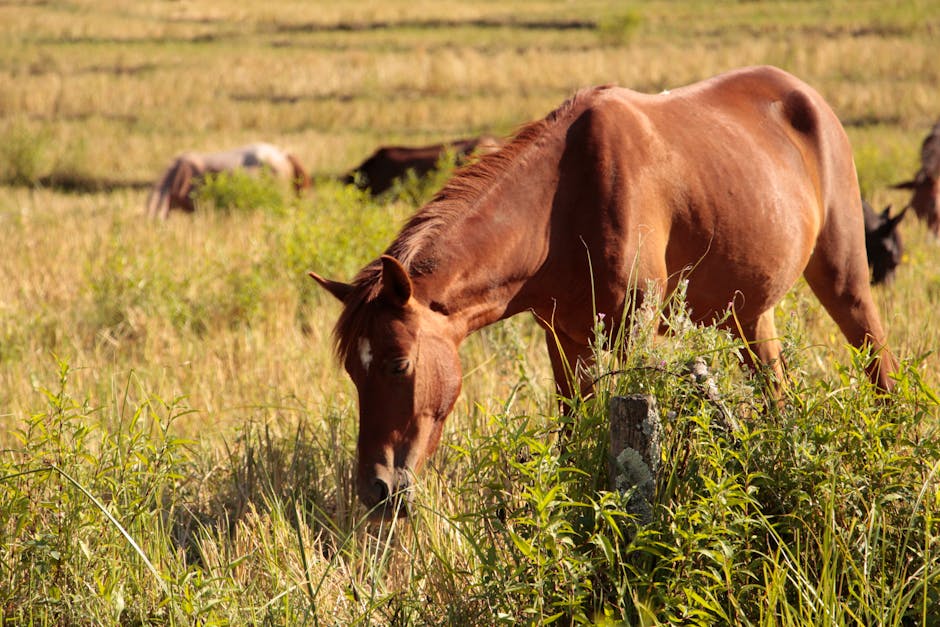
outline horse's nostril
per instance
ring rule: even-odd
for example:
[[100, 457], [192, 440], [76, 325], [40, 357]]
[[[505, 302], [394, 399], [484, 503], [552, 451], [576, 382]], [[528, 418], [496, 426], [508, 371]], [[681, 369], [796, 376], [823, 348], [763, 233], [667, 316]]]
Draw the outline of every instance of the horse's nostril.
[[373, 486], [374, 494], [378, 502], [383, 502], [388, 499], [390, 492], [388, 484], [383, 480], [377, 477], [373, 482]]
[[409, 474], [405, 472], [398, 473], [396, 491], [398, 493], [403, 493], [409, 490], [411, 482], [411, 478]]

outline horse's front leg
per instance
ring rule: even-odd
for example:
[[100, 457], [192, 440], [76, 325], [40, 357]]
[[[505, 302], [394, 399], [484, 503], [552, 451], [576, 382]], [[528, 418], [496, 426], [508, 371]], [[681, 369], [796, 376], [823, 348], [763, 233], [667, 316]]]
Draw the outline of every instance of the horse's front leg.
[[774, 322], [774, 309], [770, 308], [755, 319], [748, 321], [739, 321], [735, 317], [723, 325], [736, 334], [745, 342], [744, 360], [747, 365], [753, 373], [765, 373], [769, 375], [767, 380], [771, 395], [779, 404], [782, 400], [782, 388], [786, 383], [783, 359], [781, 353], [782, 346]]
[[556, 385], [556, 389], [561, 399], [562, 411], [567, 414], [565, 400], [574, 397], [577, 390], [582, 398], [591, 394], [593, 383], [589, 375], [590, 366], [595, 362], [592, 350], [588, 344], [575, 341], [562, 331], [552, 328], [545, 328], [546, 343]]
[[545, 336], [558, 395], [559, 419], [559, 426], [557, 430], [557, 442], [559, 453], [563, 455], [568, 451], [572, 435], [576, 404], [573, 400], [576, 396], [581, 399], [588, 397], [593, 391], [593, 382], [589, 374], [591, 365], [594, 360], [590, 345], [577, 342], [557, 329], [545, 328]]

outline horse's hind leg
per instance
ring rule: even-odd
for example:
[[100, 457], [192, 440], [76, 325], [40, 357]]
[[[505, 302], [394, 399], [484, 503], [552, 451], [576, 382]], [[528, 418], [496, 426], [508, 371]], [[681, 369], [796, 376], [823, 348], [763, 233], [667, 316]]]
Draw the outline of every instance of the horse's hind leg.
[[747, 322], [733, 320], [727, 325], [744, 340], [747, 346], [745, 357], [748, 366], [755, 371], [762, 365], [771, 369], [774, 377], [774, 387], [778, 388], [784, 381], [783, 369], [781, 359], [781, 345], [775, 328], [773, 307], [760, 315], [757, 319]]
[[897, 363], [887, 346], [886, 336], [870, 290], [868, 270], [863, 242], [860, 232], [854, 247], [841, 240], [834, 244], [820, 239], [804, 273], [807, 282], [849, 342], [857, 348], [870, 347], [874, 350], [874, 358], [867, 368], [869, 378], [881, 389], [887, 391], [893, 387], [891, 376], [897, 369]]

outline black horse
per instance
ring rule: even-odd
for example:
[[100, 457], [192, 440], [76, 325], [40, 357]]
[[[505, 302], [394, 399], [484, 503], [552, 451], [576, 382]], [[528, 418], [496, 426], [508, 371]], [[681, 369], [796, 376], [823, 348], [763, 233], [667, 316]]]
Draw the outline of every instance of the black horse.
[[901, 237], [897, 227], [907, 212], [907, 208], [894, 216], [890, 216], [890, 204], [880, 214], [875, 211], [868, 202], [863, 199], [864, 222], [866, 237], [866, 249], [869, 266], [872, 272], [871, 284], [878, 284], [892, 280], [896, 269], [901, 262], [903, 254], [903, 247]]

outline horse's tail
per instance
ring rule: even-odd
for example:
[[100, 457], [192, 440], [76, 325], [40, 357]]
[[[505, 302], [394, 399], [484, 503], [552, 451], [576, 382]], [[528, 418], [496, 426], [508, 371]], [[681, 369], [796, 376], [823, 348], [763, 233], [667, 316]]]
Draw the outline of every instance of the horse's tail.
[[303, 190], [309, 188], [311, 184], [311, 180], [308, 173], [296, 156], [288, 152], [286, 156], [291, 165], [293, 170], [292, 183], [294, 187], [295, 193], [299, 195]]

